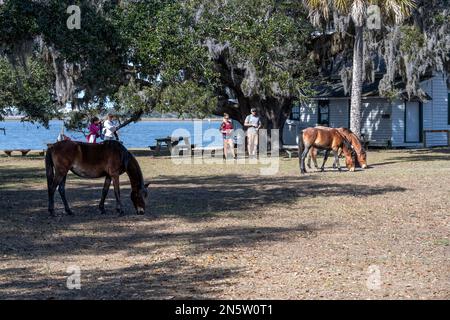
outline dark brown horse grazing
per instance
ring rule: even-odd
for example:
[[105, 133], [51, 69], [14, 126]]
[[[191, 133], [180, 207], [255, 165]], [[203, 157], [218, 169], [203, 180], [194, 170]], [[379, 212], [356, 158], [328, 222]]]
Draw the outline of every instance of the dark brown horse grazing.
[[[306, 173], [305, 163], [305, 159], [312, 147], [328, 151], [332, 149], [339, 171], [341, 170], [339, 162], [338, 153], [339, 149], [342, 149], [346, 159], [346, 165], [349, 171], [354, 171], [355, 167], [354, 152], [350, 143], [337, 129], [325, 127], [317, 127], [313, 128], [311, 127], [303, 130], [299, 137], [299, 155], [300, 169], [301, 173]], [[324, 161], [326, 161], [329, 152], [326, 152]], [[322, 172], [324, 167], [322, 165]]]
[[120, 143], [116, 141], [108, 141], [98, 144], [90, 144], [81, 142], [67, 141], [62, 141], [56, 143], [48, 148], [45, 159], [49, 201], [48, 202], [48, 208], [50, 215], [54, 215], [54, 196], [57, 186], [67, 214], [71, 215], [72, 213], [65, 196], [65, 185], [67, 174], [69, 170], [81, 177], [88, 178], [96, 178], [105, 177], [101, 200], [99, 206], [101, 213], [105, 213], [104, 203], [112, 180], [114, 186], [115, 195], [117, 203], [116, 208], [120, 215], [124, 214], [120, 198], [119, 180], [119, 176], [125, 172], [128, 174], [131, 185], [131, 199], [138, 214], [145, 214], [145, 201], [148, 195], [147, 188], [149, 184], [144, 185], [143, 176], [139, 164], [133, 155]]
[[[367, 154], [365, 149], [359, 138], [350, 130], [342, 127], [343, 128], [336, 128], [350, 143], [353, 149], [356, 153], [356, 164], [361, 166], [361, 168], [366, 169], [367, 167]], [[317, 163], [317, 155], [319, 149], [312, 147], [308, 156], [307, 162], [308, 168], [312, 169], [311, 168], [311, 158], [313, 161], [316, 169], [319, 169]], [[334, 162], [333, 167], [337, 166], [337, 162]], [[322, 168], [324, 167], [325, 163], [324, 161]]]

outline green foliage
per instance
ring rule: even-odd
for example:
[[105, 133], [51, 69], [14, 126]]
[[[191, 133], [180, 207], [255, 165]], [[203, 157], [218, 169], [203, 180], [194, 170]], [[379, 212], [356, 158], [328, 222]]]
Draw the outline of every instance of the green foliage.
[[297, 96], [300, 90], [309, 87], [308, 76], [312, 73], [313, 65], [311, 60], [307, 58], [307, 47], [312, 29], [303, 11], [294, 6], [286, 6], [287, 1], [255, 0], [243, 1], [232, 0], [223, 2], [219, 7], [216, 2], [202, 1], [203, 11], [196, 28], [202, 39], [214, 39], [219, 43], [228, 43], [232, 49], [230, 53], [230, 62], [237, 67], [247, 64], [255, 72], [243, 82], [244, 91], [264, 97], [281, 96]]
[[402, 53], [406, 54], [407, 53], [411, 53], [415, 52], [417, 48], [422, 48], [425, 44], [425, 38], [423, 33], [415, 26], [409, 26], [405, 25], [400, 28], [402, 35], [402, 40], [400, 45], [400, 49]]
[[26, 115], [26, 120], [41, 122], [44, 126], [48, 126], [48, 121], [55, 117], [59, 116], [58, 108], [54, 101], [54, 97], [52, 91], [53, 78], [51, 73], [41, 59], [34, 57], [30, 57], [27, 62], [27, 70], [19, 66], [14, 67], [4, 58], [0, 58], [0, 119], [10, 111], [15, 111], [20, 113]]
[[217, 104], [217, 97], [206, 87], [200, 86], [195, 82], [191, 80], [169, 86], [162, 91], [161, 97], [157, 105], [156, 110], [160, 112], [176, 112], [181, 115], [186, 116], [194, 116], [202, 118], [206, 117], [211, 114], [211, 111], [215, 109]]
[[[75, 67], [77, 74], [73, 77], [75, 89], [71, 103], [78, 108], [67, 122], [72, 128], [79, 128], [81, 122], [95, 114], [106, 113], [106, 106], [113, 105], [117, 113], [125, 117], [157, 110], [201, 117], [211, 114], [217, 106], [218, 95], [226, 86], [206, 43], [209, 39], [230, 46], [230, 69], [239, 68], [248, 70], [241, 87], [246, 91], [263, 99], [298, 96], [301, 89], [309, 87], [308, 79], [312, 72], [312, 63], [307, 58], [307, 44], [311, 29], [299, 7], [290, 5], [291, 1], [256, 0], [242, 1], [235, 0], [214, 2], [202, 0], [103, 1], [101, 7], [96, 7], [96, 1], [81, 0], [77, 1], [60, 0], [34, 1], [9, 0], [0, 10], [1, 52], [30, 40], [40, 43], [39, 50], [50, 46], [59, 54], [47, 65], [41, 64], [50, 76], [52, 71], [58, 82], [65, 75], [53, 67], [52, 62], [61, 65], [68, 63]], [[77, 4], [81, 9], [81, 30], [69, 30], [66, 25], [68, 5]], [[5, 102], [17, 88], [10, 81], [2, 94]], [[35, 104], [49, 106], [43, 100], [44, 95], [30, 95], [35, 98]], [[35, 112], [26, 110], [33, 118], [45, 110], [38, 108]], [[8, 102], [19, 108], [18, 99]], [[49, 85], [39, 87], [48, 93]], [[81, 91], [83, 98], [75, 98]], [[41, 114], [44, 121], [47, 115]], [[25, 71], [22, 76], [27, 79]]]

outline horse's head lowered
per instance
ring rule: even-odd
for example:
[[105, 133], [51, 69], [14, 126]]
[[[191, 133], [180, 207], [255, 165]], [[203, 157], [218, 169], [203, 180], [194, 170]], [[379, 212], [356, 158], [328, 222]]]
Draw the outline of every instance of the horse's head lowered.
[[142, 215], [145, 213], [146, 206], [148, 198], [148, 193], [149, 195], [148, 189], [149, 183], [146, 183], [143, 188], [135, 189], [137, 190], [132, 190], [131, 195], [131, 199], [135, 208], [137, 214]]
[[361, 167], [361, 168], [366, 169], [368, 167], [367, 164], [367, 154], [363, 147], [360, 150], [356, 152], [357, 160], [357, 161]]

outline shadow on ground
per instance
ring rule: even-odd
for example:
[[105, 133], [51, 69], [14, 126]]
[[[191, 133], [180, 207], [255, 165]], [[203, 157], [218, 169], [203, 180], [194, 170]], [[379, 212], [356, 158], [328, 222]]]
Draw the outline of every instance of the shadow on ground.
[[[102, 182], [90, 183], [68, 178], [67, 196], [76, 216], [61, 216], [57, 218], [49, 218], [47, 212], [47, 194], [44, 180], [45, 173], [42, 168], [30, 168], [18, 169], [2, 167], [0, 171], [2, 184], [17, 182], [17, 187], [7, 186], [1, 189], [0, 206], [0, 254], [4, 260], [43, 261], [42, 268], [53, 260], [95, 255], [99, 262], [98, 269], [83, 270], [83, 291], [66, 290], [66, 270], [60, 270], [57, 275], [50, 275], [41, 270], [37, 271], [29, 267], [2, 268], [3, 279], [8, 279], [0, 284], [0, 298], [135, 298], [209, 298], [224, 289], [218, 283], [225, 280], [232, 281], [242, 270], [230, 267], [218, 268], [205, 264], [197, 265], [186, 258], [197, 255], [231, 251], [235, 248], [250, 248], [295, 237], [314, 238], [319, 231], [334, 229], [333, 224], [314, 225], [310, 224], [265, 227], [248, 225], [248, 220], [253, 215], [264, 215], [267, 207], [295, 208], [301, 198], [316, 198], [321, 201], [334, 197], [358, 198], [407, 191], [400, 186], [372, 186], [364, 184], [335, 183], [317, 179], [319, 175], [293, 176], [274, 176], [270, 177], [235, 175], [195, 176], [162, 176], [153, 180], [150, 189], [149, 215], [143, 216], [131, 215], [119, 218], [113, 211], [115, 203], [111, 189], [107, 204], [109, 215], [99, 215], [96, 208], [100, 197]], [[164, 256], [161, 261], [143, 265], [129, 262], [126, 268], [115, 269], [107, 267], [101, 256], [120, 253], [130, 257], [156, 255], [160, 252], [177, 252], [181, 253], [175, 257]], [[182, 219], [187, 223], [228, 216], [247, 221], [238, 226], [230, 226], [178, 229], [174, 231], [169, 224], [172, 219]], [[122, 187], [122, 196], [126, 211], [131, 214], [134, 210], [129, 197], [130, 187], [126, 182]], [[42, 189], [29, 188], [28, 183], [42, 178]], [[58, 211], [62, 212], [61, 202], [57, 193]]]
[[370, 164], [376, 166], [386, 165], [398, 163], [409, 162], [419, 162], [442, 161], [450, 161], [450, 148], [435, 148], [431, 149], [425, 149], [403, 150], [401, 155], [397, 156], [393, 152], [392, 156], [387, 158], [385, 162]]
[[70, 290], [66, 288], [67, 278], [70, 274], [63, 270], [49, 277], [27, 268], [13, 268], [1, 270], [3, 274], [8, 277], [9, 281], [0, 283], [0, 299], [7, 299], [206, 299], [215, 295], [222, 290], [216, 283], [235, 277], [239, 274], [240, 270], [233, 268], [222, 268], [203, 266], [192, 266], [183, 259], [177, 258], [145, 265], [134, 265], [126, 268], [103, 270], [81, 270], [81, 290]]

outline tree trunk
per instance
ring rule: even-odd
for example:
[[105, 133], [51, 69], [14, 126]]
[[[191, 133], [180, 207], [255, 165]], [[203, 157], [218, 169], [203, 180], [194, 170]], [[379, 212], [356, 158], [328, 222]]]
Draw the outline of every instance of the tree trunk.
[[363, 26], [355, 26], [355, 37], [353, 57], [353, 67], [351, 100], [350, 119], [350, 129], [361, 139], [361, 120], [362, 98], [362, 91], [363, 55]]

